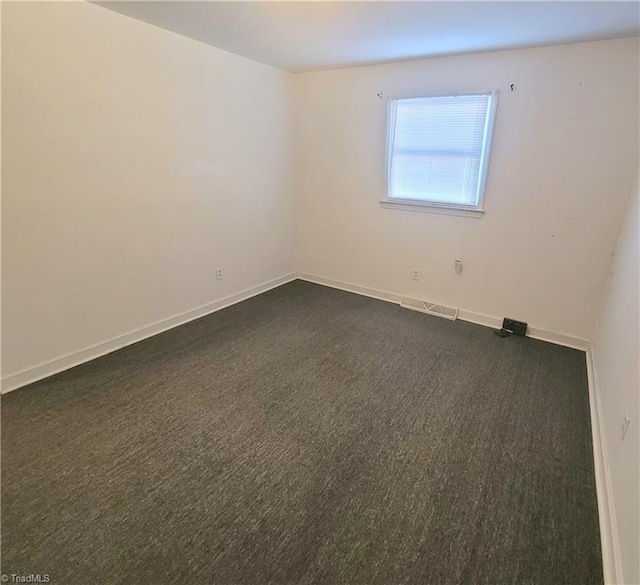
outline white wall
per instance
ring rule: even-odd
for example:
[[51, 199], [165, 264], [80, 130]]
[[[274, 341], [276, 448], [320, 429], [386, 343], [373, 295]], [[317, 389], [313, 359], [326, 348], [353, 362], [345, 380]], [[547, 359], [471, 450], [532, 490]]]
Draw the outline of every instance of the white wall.
[[[508, 316], [529, 322], [530, 326], [576, 338], [591, 339], [617, 234], [635, 173], [638, 148], [638, 47], [635, 39], [441, 58], [295, 75], [294, 81], [296, 109], [298, 181], [297, 234], [299, 271], [394, 293], [404, 293], [496, 317]], [[396, 97], [494, 90], [500, 91], [484, 218], [479, 219], [384, 209], [378, 203], [385, 195], [385, 145], [386, 101], [375, 94]], [[454, 275], [453, 258], [464, 260], [463, 276]], [[422, 271], [419, 283], [410, 280], [413, 267]]]
[[[590, 340], [637, 158], [638, 45], [635, 39], [443, 58], [292, 75], [83, 2], [79, 3], [5, 3], [3, 33], [3, 351], [5, 379], [289, 273], [293, 270], [455, 305], [479, 314], [517, 317], [540, 329]], [[386, 101], [376, 97], [496, 89], [501, 90], [484, 219], [382, 209], [377, 202], [384, 196]], [[296, 240], [293, 233], [293, 175], [296, 179]], [[463, 276], [454, 275], [452, 259], [464, 260]], [[212, 269], [223, 265], [226, 279], [216, 282]], [[421, 281], [411, 281], [412, 268], [421, 269]]]
[[[2, 67], [3, 213], [3, 374], [4, 378], [294, 271], [292, 183], [291, 74], [231, 54], [88, 3], [3, 3]], [[215, 281], [214, 267], [225, 267], [225, 280]]]
[[[617, 533], [612, 536], [618, 540], [623, 578], [620, 582], [627, 584], [640, 584], [640, 465], [640, 365], [640, 316], [639, 312], [640, 252], [640, 197], [637, 178], [617, 245], [610, 279], [593, 345], [593, 358], [596, 388], [599, 395], [600, 417], [603, 428], [605, 458], [609, 469], [610, 483]], [[626, 410], [631, 414], [631, 421], [626, 438], [622, 441], [621, 428]]]

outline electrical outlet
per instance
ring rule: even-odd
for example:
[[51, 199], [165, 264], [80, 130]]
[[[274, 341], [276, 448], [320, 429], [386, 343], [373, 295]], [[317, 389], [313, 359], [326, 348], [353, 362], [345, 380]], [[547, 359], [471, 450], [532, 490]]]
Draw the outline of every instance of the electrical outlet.
[[217, 280], [222, 280], [224, 277], [223, 268], [220, 267], [215, 269], [215, 275]]
[[420, 277], [420, 273], [418, 269], [414, 269], [412, 275], [412, 279], [417, 281]]
[[454, 263], [454, 269], [457, 275], [461, 275], [462, 274], [463, 264], [461, 260], [455, 258]]
[[622, 425], [622, 440], [624, 441], [631, 420], [629, 411], [627, 409]]

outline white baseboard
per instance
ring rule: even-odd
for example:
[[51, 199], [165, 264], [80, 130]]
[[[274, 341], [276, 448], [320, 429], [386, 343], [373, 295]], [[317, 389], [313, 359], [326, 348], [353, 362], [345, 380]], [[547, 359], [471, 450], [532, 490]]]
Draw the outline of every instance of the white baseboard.
[[401, 302], [402, 295], [345, 282], [332, 279], [309, 274], [304, 272], [298, 272], [298, 279], [317, 284], [324, 285], [329, 287], [354, 293], [373, 298], [398, 304]]
[[587, 353], [587, 367], [594, 461], [601, 541], [604, 578], [605, 585], [623, 584], [624, 580], [620, 551], [615, 506], [612, 487], [610, 469], [608, 464], [605, 431], [602, 421], [602, 409], [592, 348]]
[[241, 291], [221, 299], [154, 323], [84, 349], [52, 360], [2, 378], [2, 390], [3, 394], [63, 371], [176, 327], [257, 295], [296, 279], [298, 275], [294, 272]]
[[[393, 303], [399, 304], [402, 298], [401, 294], [376, 289], [301, 272], [288, 274], [213, 302], [149, 325], [87, 348], [3, 377], [1, 383], [2, 393], [6, 393], [117, 350], [137, 342], [257, 295], [298, 278], [307, 281]], [[555, 333], [536, 328], [529, 327], [529, 336], [538, 339], [586, 351], [590, 345], [588, 341], [562, 334]], [[459, 319], [499, 329], [503, 320], [499, 318], [461, 309], [458, 315]]]
[[[303, 272], [298, 272], [298, 278], [310, 282], [323, 285], [377, 299], [399, 304], [401, 300], [402, 294], [385, 291], [310, 274]], [[532, 338], [583, 351], [588, 351], [592, 344], [587, 340], [560, 333], [553, 332], [539, 328], [529, 326], [527, 335]], [[458, 319], [493, 328], [500, 329], [502, 325], [502, 318], [469, 311], [459, 308]]]

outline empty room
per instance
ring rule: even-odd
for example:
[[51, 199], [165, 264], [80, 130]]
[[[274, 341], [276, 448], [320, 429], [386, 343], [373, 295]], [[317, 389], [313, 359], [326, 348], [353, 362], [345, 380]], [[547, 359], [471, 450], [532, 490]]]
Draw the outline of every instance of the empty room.
[[639, 269], [640, 2], [293, 2], [89, 1], [1, 2], [1, 581], [5, 583], [267, 585], [640, 585], [640, 358]]

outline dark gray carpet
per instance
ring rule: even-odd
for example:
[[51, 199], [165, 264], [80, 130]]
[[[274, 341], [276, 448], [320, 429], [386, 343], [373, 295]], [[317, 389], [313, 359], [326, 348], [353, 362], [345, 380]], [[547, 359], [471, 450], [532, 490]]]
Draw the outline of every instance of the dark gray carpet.
[[529, 339], [496, 337], [490, 329], [463, 322], [451, 322], [343, 292], [298, 281], [10, 394], [2, 398], [2, 552], [4, 573], [48, 573], [53, 584], [358, 584], [583, 585], [603, 583], [584, 353]]

